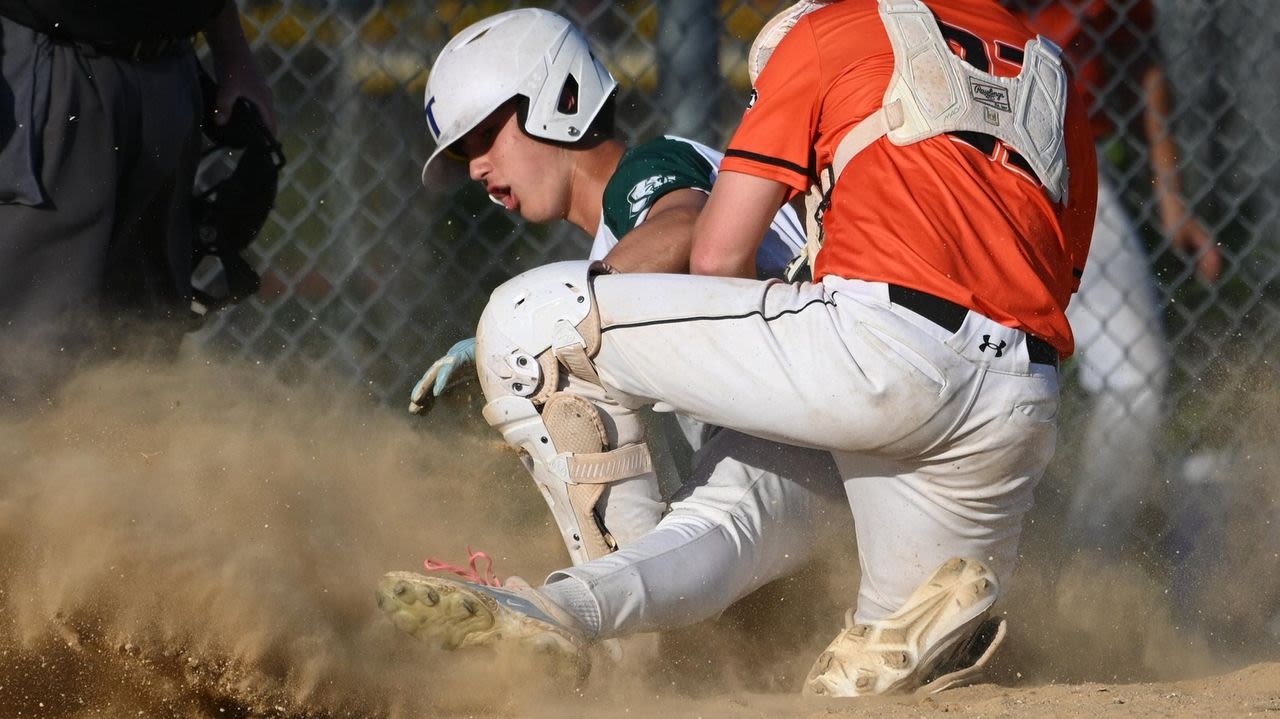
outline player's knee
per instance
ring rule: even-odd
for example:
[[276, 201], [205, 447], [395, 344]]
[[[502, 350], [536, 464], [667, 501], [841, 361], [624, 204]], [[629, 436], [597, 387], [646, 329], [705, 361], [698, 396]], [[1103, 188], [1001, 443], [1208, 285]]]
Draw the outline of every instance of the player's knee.
[[590, 285], [590, 264], [586, 262], [560, 262], [537, 268], [512, 278], [494, 291], [477, 327], [477, 368], [483, 392], [489, 401], [506, 396], [526, 397], [538, 407], [567, 382], [566, 374], [576, 376], [589, 383], [600, 384], [591, 359], [598, 350], [600, 342], [599, 322]]

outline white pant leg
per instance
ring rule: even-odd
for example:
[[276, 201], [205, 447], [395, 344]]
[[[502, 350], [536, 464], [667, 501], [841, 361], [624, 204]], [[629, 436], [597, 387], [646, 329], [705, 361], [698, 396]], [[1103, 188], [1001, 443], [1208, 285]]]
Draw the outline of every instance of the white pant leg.
[[621, 547], [637, 540], [656, 527], [667, 508], [656, 473], [651, 472], [644, 475], [623, 480], [610, 485], [602, 496], [599, 507], [601, 521]]
[[[616, 275], [595, 279], [595, 296], [603, 330], [595, 365], [610, 397], [630, 407], [659, 401], [694, 418], [770, 439], [842, 453], [841, 468], [850, 469], [850, 503], [881, 520], [859, 530], [864, 574], [864, 596], [876, 598], [860, 615], [870, 619], [898, 606], [941, 561], [927, 567], [927, 557], [971, 556], [990, 562], [1002, 580], [1013, 566], [1021, 520], [1030, 503], [1030, 491], [1052, 453], [1057, 407], [1057, 376], [1053, 368], [1029, 363], [1025, 334], [970, 312], [955, 334], [890, 302], [885, 285], [830, 278], [822, 284], [791, 285], [719, 278], [660, 275]], [[851, 455], [895, 462], [893, 473], [865, 473]], [[874, 476], [898, 487], [860, 491], [862, 479]]]
[[[734, 602], [767, 583], [795, 572], [821, 550], [821, 534], [837, 509], [841, 486], [829, 453], [762, 440], [730, 430], [717, 431], [695, 458], [696, 470], [655, 531], [605, 557], [552, 574], [542, 591], [571, 611], [598, 639], [690, 625], [716, 616]], [[591, 600], [583, 603], [561, 598], [566, 582], [580, 582], [589, 592]]]
[[[1002, 582], [1010, 578], [1016, 565], [1023, 518], [1033, 505], [1033, 490], [1052, 457], [1056, 439], [1055, 405], [1028, 405], [1009, 413], [994, 408], [1009, 406], [999, 400], [983, 399], [992, 408], [990, 419], [972, 440], [922, 459], [903, 460], [848, 453], [835, 453], [853, 515], [862, 572], [855, 620], [866, 623], [882, 619], [896, 610], [923, 579], [946, 560], [958, 556], [982, 559]], [[1043, 376], [1047, 383], [1056, 383], [1056, 371], [1045, 366]]]
[[1104, 179], [1099, 184], [1098, 209], [1092, 242], [1080, 289], [1066, 310], [1077, 340], [1080, 384], [1092, 397], [1092, 406], [1082, 441], [1079, 474], [1074, 480], [1066, 529], [1074, 544], [1115, 549], [1126, 539], [1154, 478], [1156, 458], [1155, 444], [1169, 364], [1169, 349], [1164, 336], [1149, 261], [1112, 185]]

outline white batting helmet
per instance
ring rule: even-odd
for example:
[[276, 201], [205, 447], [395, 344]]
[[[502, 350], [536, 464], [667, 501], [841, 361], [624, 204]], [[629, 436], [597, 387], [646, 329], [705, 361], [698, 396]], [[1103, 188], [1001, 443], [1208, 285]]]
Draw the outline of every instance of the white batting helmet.
[[568, 20], [555, 13], [539, 9], [519, 9], [494, 15], [465, 28], [442, 49], [431, 71], [425, 91], [424, 113], [436, 146], [423, 169], [423, 185], [432, 184], [428, 173], [441, 152], [464, 136], [508, 100], [521, 95], [529, 100], [524, 130], [532, 136], [554, 141], [575, 142], [583, 136], [618, 84], [603, 64], [593, 56], [584, 36]]

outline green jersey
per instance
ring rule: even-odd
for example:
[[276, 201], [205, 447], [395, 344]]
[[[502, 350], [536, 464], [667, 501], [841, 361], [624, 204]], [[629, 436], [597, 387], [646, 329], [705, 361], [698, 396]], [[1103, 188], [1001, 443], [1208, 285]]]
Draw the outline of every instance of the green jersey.
[[[602, 259], [629, 232], [644, 221], [653, 205], [662, 197], [675, 190], [688, 189], [709, 193], [717, 175], [722, 154], [700, 143], [673, 136], [662, 136], [627, 150], [606, 186], [602, 200], [602, 219], [593, 243], [590, 259]], [[777, 214], [757, 254], [757, 271], [760, 277], [781, 277], [786, 265], [804, 248], [805, 240], [803, 225], [789, 206], [784, 205]]]

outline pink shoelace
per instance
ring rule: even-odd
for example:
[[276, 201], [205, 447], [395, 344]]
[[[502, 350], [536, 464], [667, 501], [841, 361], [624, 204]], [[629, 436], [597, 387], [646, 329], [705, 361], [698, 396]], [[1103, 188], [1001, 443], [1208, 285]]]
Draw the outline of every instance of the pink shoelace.
[[[424, 559], [424, 566], [427, 572], [448, 571], [476, 584], [495, 587], [503, 587], [502, 582], [497, 577], [493, 569], [493, 559], [486, 553], [482, 551], [473, 551], [471, 547], [467, 546], [469, 569], [430, 558]], [[477, 560], [484, 560], [487, 564], [483, 576], [477, 568]]]

